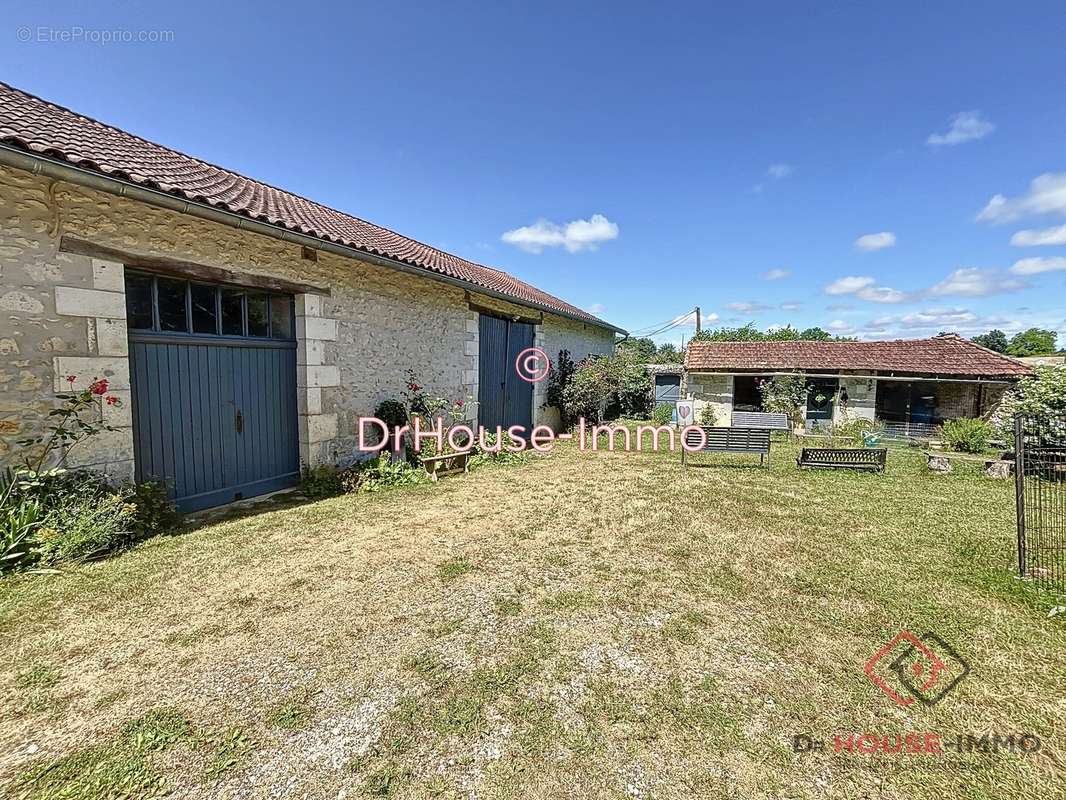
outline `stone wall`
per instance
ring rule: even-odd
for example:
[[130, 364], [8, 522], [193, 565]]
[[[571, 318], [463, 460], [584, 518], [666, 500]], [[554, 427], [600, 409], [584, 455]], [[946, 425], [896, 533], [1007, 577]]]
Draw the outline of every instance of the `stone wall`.
[[730, 426], [733, 406], [733, 375], [726, 375], [691, 373], [685, 373], [682, 378], [681, 397], [693, 400], [694, 423], [701, 424], [704, 406], [710, 405], [715, 413], [715, 424], [722, 426]]
[[846, 390], [848, 399], [847, 403], [840, 402], [840, 392], [834, 406], [833, 420], [834, 424], [841, 424], [860, 419], [874, 420], [876, 409], [876, 396], [877, 382], [875, 378], [867, 374], [841, 374], [839, 384], [841, 390]]
[[[410, 366], [429, 392], [451, 398], [476, 400], [478, 388], [478, 314], [469, 303], [524, 317], [539, 316], [539, 312], [425, 278], [319, 250], [316, 261], [302, 259], [301, 246], [115, 196], [0, 166], [0, 448], [0, 464], [20, 460], [15, 441], [40, 430], [45, 414], [56, 405], [54, 394], [60, 374], [78, 374], [80, 378], [108, 377], [118, 392], [129, 392], [122, 265], [58, 251], [60, 236], [70, 235], [132, 254], [166, 257], [329, 288], [329, 296], [297, 296], [298, 370], [301, 458], [310, 463], [350, 460], [354, 453], [358, 417], [371, 414], [380, 401], [401, 396]], [[615, 335], [607, 330], [545, 313], [543, 324], [537, 326], [536, 342], [553, 356], [565, 346], [577, 359], [591, 352], [610, 353]], [[124, 475], [133, 465], [127, 402], [118, 420], [123, 431], [95, 442], [82, 459]], [[551, 412], [542, 408], [544, 385], [534, 388], [537, 422], [551, 422]]]

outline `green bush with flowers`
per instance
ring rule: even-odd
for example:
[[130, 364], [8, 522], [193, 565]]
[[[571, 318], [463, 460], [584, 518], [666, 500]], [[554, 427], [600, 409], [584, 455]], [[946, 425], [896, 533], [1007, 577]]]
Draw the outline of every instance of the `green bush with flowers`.
[[72, 452], [102, 432], [115, 429], [104, 421], [102, 407], [120, 405], [119, 397], [110, 393], [107, 379], [95, 379], [80, 390], [73, 389], [78, 377], [71, 375], [64, 377], [70, 389], [56, 396], [61, 403], [48, 414], [40, 433], [18, 441], [31, 455], [20, 468], [0, 473], [0, 571], [53, 568], [63, 564], [93, 560], [125, 548], [144, 537], [172, 529], [178, 518], [162, 487], [152, 483], [112, 486], [98, 474], [64, 468]]

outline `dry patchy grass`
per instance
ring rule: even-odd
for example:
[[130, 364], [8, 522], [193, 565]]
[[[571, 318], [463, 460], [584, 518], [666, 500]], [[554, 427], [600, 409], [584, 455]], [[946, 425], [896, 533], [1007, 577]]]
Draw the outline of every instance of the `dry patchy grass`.
[[[750, 468], [750, 459], [718, 457], [714, 466], [683, 467], [669, 454], [581, 454], [568, 447], [521, 465], [491, 468], [429, 486], [368, 496], [347, 496], [212, 524], [179, 537], [154, 540], [121, 557], [54, 576], [0, 581], [0, 693], [0, 779], [16, 797], [73, 797], [154, 796], [176, 788], [182, 797], [497, 797], [1050, 798], [1061, 794], [1066, 633], [1044, 614], [1052, 601], [1011, 578], [1012, 487], [975, 474], [928, 475], [914, 453], [892, 452], [887, 476], [798, 472], [790, 444], [778, 444], [772, 469]], [[967, 657], [974, 671], [946, 700], [930, 710], [898, 708], [861, 673], [866, 658], [902, 628], [935, 631]], [[1041, 753], [894, 758], [791, 752], [793, 734], [1030, 731], [1044, 739]]]

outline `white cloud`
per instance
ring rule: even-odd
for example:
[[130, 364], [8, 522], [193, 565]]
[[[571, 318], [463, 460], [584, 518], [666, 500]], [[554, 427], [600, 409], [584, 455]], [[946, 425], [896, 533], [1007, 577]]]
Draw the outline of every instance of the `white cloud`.
[[758, 314], [766, 311], [771, 308], [765, 305], [749, 302], [734, 302], [726, 305], [726, 308], [738, 313], [745, 314]]
[[904, 292], [899, 290], [887, 287], [867, 287], [857, 291], [856, 296], [864, 300], [871, 302], [890, 304], [901, 303], [908, 299], [908, 295]]
[[1032, 229], [1019, 231], [1012, 235], [1010, 243], [1015, 246], [1031, 246], [1066, 245], [1066, 225], [1036, 230]]
[[1017, 275], [1032, 275], [1046, 272], [1066, 270], [1066, 257], [1035, 257], [1018, 260], [1010, 267], [1010, 272]]
[[599, 303], [594, 303], [587, 308], [587, 312], [594, 314], [603, 314], [606, 310], [605, 306]]
[[597, 249], [600, 244], [618, 238], [620, 228], [601, 214], [594, 214], [587, 220], [575, 220], [562, 225], [541, 219], [531, 225], [520, 227], [506, 232], [500, 237], [503, 241], [531, 253], [541, 253], [545, 248], [562, 247], [572, 253]]
[[824, 287], [824, 293], [835, 296], [850, 295], [870, 302], [890, 304], [903, 302], [909, 298], [908, 293], [889, 287], [875, 286], [876, 280], [869, 276], [848, 276], [837, 280]]
[[853, 294], [864, 288], [873, 284], [877, 281], [872, 277], [866, 276], [848, 276], [836, 280], [826, 286], [824, 290], [826, 294], [833, 295], [842, 295]]
[[770, 270], [763, 274], [763, 278], [768, 281], [774, 281], [783, 279], [788, 277], [792, 274], [790, 270], [778, 268]]
[[840, 319], [835, 319], [827, 324], [827, 328], [829, 332], [839, 335], [848, 335], [855, 332], [858, 329], [852, 324]]
[[855, 240], [855, 246], [860, 250], [868, 252], [888, 248], [894, 246], [897, 240], [894, 233], [888, 231], [864, 235]]
[[799, 310], [802, 306], [802, 304], [798, 302], [785, 302], [780, 304], [780, 309], [787, 311], [794, 311]]
[[977, 216], [976, 220], [998, 223], [1016, 220], [1025, 216], [1054, 213], [1066, 216], [1066, 173], [1046, 173], [1032, 179], [1028, 194], [1014, 198], [1008, 198], [1001, 194], [994, 195]]
[[1026, 326], [1020, 321], [1001, 316], [981, 316], [969, 309], [958, 307], [932, 307], [901, 315], [882, 316], [869, 321], [861, 330], [860, 335], [865, 337], [880, 336], [894, 336], [921, 337], [933, 335], [942, 331], [954, 331], [962, 335], [969, 336], [985, 332], [992, 328], [999, 328], [1011, 333]]
[[872, 320], [870, 324], [874, 326], [881, 326], [894, 325], [905, 328], [912, 329], [944, 328], [974, 323], [979, 318], [974, 312], [963, 308], [932, 308], [897, 316], [885, 316]]
[[998, 269], [961, 268], [952, 272], [944, 279], [929, 289], [928, 293], [933, 296], [947, 296], [951, 295], [971, 297], [982, 297], [1025, 289], [1025, 284], [1019, 280], [1008, 278]]
[[777, 163], [769, 166], [766, 173], [770, 178], [781, 179], [787, 177], [792, 174], [793, 168], [791, 165], [783, 163]]
[[950, 146], [981, 139], [994, 132], [996, 126], [988, 120], [983, 118], [979, 110], [960, 112], [951, 117], [951, 126], [945, 134], [932, 134], [927, 138], [926, 143], [931, 146]]

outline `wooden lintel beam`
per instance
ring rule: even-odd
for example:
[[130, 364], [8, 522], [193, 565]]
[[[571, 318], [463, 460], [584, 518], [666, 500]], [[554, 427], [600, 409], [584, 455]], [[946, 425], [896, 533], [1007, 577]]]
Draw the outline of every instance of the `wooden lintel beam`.
[[167, 257], [138, 254], [99, 244], [65, 234], [60, 240], [59, 252], [69, 253], [122, 263], [128, 268], [141, 269], [196, 280], [256, 288], [291, 294], [315, 294], [331, 296], [330, 288], [286, 280], [274, 277], [211, 266]]

